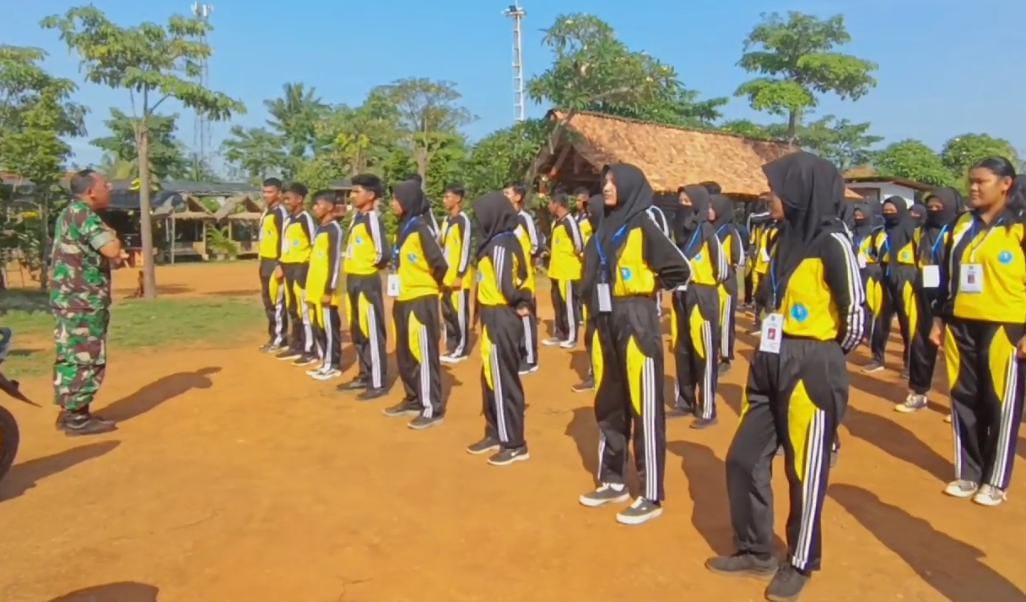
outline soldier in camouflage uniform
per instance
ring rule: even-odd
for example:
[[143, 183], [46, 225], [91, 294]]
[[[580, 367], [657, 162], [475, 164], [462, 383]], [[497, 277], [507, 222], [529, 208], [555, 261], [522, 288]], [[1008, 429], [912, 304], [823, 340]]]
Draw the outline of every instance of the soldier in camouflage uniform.
[[106, 337], [110, 317], [111, 281], [111, 266], [120, 264], [123, 254], [116, 232], [103, 222], [97, 212], [106, 208], [110, 201], [110, 185], [102, 175], [90, 170], [83, 170], [72, 176], [71, 189], [76, 199], [57, 217], [48, 280], [51, 309], [56, 321], [55, 335], [56, 355], [54, 370], [55, 403], [62, 408], [56, 426], [70, 436], [114, 431], [114, 424], [91, 414], [89, 407], [103, 380], [106, 367]]

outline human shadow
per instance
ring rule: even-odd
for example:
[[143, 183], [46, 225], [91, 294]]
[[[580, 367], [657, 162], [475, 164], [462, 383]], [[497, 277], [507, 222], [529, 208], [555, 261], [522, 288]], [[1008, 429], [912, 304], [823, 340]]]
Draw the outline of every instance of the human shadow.
[[182, 395], [194, 389], [206, 389], [212, 387], [212, 381], [209, 376], [219, 373], [222, 367], [207, 367], [195, 371], [181, 372], [168, 375], [144, 386], [135, 392], [111, 403], [102, 410], [105, 418], [117, 421], [127, 421], [151, 410], [171, 399]]
[[26, 357], [31, 356], [42, 351], [41, 349], [35, 349], [16, 348], [11, 350], [7, 353], [11, 357]]
[[863, 411], [849, 404], [843, 422], [852, 435], [875, 445], [888, 455], [902, 460], [927, 472], [942, 482], [948, 482], [953, 474], [953, 469], [949, 460], [939, 454], [918, 438], [914, 432], [895, 422], [872, 413]]
[[881, 501], [876, 494], [853, 485], [834, 483], [827, 492], [882, 543], [894, 552], [927, 583], [946, 599], [954, 601], [971, 600], [984, 600], [1003, 601], [1026, 600], [1026, 594], [1017, 586], [982, 562], [983, 552], [938, 530], [926, 520], [912, 515], [901, 507]]
[[10, 471], [0, 483], [0, 500], [7, 500], [20, 496], [30, 489], [35, 487], [39, 481], [64, 471], [82, 463], [106, 454], [120, 445], [120, 441], [102, 441], [72, 448], [57, 453], [23, 462], [12, 467]]
[[724, 461], [717, 457], [712, 449], [703, 445], [687, 441], [672, 441], [667, 444], [667, 450], [682, 459], [682, 468], [687, 480], [689, 492], [693, 505], [691, 523], [716, 554], [731, 554], [734, 550], [733, 537], [728, 508]]
[[587, 351], [584, 349], [579, 349], [571, 352], [570, 368], [577, 374], [578, 378], [582, 381], [587, 378], [590, 370], [590, 362]]
[[723, 402], [735, 412], [739, 417], [741, 413], [742, 400], [744, 393], [744, 387], [733, 383], [720, 381], [718, 384], [718, 391]]
[[443, 363], [440, 378], [441, 382], [442, 394], [444, 398], [448, 399], [453, 389], [464, 383], [454, 375], [451, 366], [444, 364]]
[[244, 289], [228, 290], [208, 291], [203, 293], [203, 295], [208, 296], [235, 297], [253, 297], [260, 294], [260, 290], [255, 288], [253, 289]]
[[156, 602], [158, 598], [159, 588], [152, 585], [134, 582], [119, 582], [80, 589], [52, 599], [48, 602]]
[[565, 430], [564, 434], [571, 437], [575, 443], [584, 469], [591, 475], [596, 475], [598, 467], [598, 430], [593, 407], [581, 407], [573, 410], [573, 415]]

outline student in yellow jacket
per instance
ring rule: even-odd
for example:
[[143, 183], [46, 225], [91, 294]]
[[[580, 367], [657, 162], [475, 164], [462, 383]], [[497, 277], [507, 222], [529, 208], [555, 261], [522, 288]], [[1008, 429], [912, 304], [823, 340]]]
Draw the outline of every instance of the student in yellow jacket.
[[289, 347], [276, 356], [280, 360], [292, 361], [295, 366], [305, 366], [315, 364], [318, 358], [314, 352], [314, 336], [306, 305], [306, 294], [305, 289], [313, 238], [316, 231], [316, 227], [313, 217], [305, 208], [305, 199], [308, 191], [305, 185], [298, 183], [292, 183], [287, 188], [284, 195], [284, 202], [289, 214], [283, 228], [280, 260], [284, 274], [286, 304], [292, 324], [292, 335]]
[[910, 323], [910, 313], [914, 311], [915, 297], [913, 290], [917, 272], [913, 240], [915, 225], [905, 200], [900, 197], [890, 197], [884, 201], [882, 208], [885, 224], [879, 255], [879, 259], [883, 267], [883, 299], [882, 308], [873, 327], [871, 341], [872, 361], [862, 369], [866, 374], [884, 370], [884, 355], [893, 319], [897, 315], [903, 346], [903, 373], [907, 372], [911, 336]]
[[395, 327], [397, 364], [405, 395], [402, 401], [384, 411], [387, 416], [416, 416], [408, 425], [410, 429], [421, 430], [442, 424], [446, 408], [441, 385], [439, 351], [440, 321], [438, 300], [443, 278], [448, 266], [429, 219], [430, 207], [418, 181], [412, 180], [397, 185], [393, 190], [392, 209], [399, 219], [398, 230], [392, 261], [393, 272], [389, 275], [388, 294], [394, 297], [393, 314]]
[[534, 264], [535, 260], [541, 253], [542, 245], [534, 218], [525, 208], [527, 189], [521, 184], [510, 184], [503, 191], [505, 196], [511, 201], [518, 212], [518, 224], [516, 235], [522, 247], [523, 252], [529, 263], [524, 287], [531, 292], [531, 302], [528, 316], [523, 317], [524, 335], [522, 346], [522, 361], [520, 369], [520, 375], [536, 373], [539, 366], [537, 304], [535, 295], [536, 287]]
[[307, 372], [315, 380], [325, 381], [341, 376], [341, 324], [339, 309], [342, 302], [341, 279], [340, 275], [344, 233], [335, 213], [339, 204], [345, 205], [333, 190], [321, 190], [314, 195], [313, 213], [318, 225], [312, 247], [305, 289], [308, 309], [313, 329], [317, 352], [321, 362], [320, 366]]
[[285, 297], [284, 274], [280, 266], [280, 259], [282, 248], [282, 231], [289, 214], [282, 203], [282, 182], [276, 178], [269, 178], [263, 181], [262, 194], [265, 204], [265, 209], [260, 217], [258, 239], [259, 273], [261, 284], [261, 296], [268, 323], [268, 342], [260, 350], [268, 353], [278, 354], [287, 347], [288, 319]]
[[580, 187], [575, 190], [576, 219], [581, 235], [583, 244], [587, 244], [593, 233], [593, 227], [589, 218], [589, 211], [588, 207], [591, 196], [587, 188]]
[[712, 226], [720, 243], [727, 266], [727, 274], [718, 289], [720, 300], [720, 364], [718, 368], [718, 376], [726, 373], [731, 367], [734, 356], [736, 329], [735, 313], [737, 309], [739, 295], [737, 277], [738, 270], [745, 267], [746, 252], [740, 235], [734, 223], [734, 206], [730, 198], [721, 194], [714, 194], [711, 199], [711, 208], [713, 212]]
[[462, 208], [465, 191], [462, 186], [448, 186], [445, 191], [443, 201], [448, 214], [441, 227], [441, 241], [448, 267], [443, 281], [442, 304], [442, 316], [444, 321], [447, 352], [439, 359], [445, 363], [453, 364], [463, 362], [469, 357], [470, 347], [470, 297], [474, 279], [472, 264], [472, 232], [471, 221]]
[[579, 310], [577, 302], [578, 295], [576, 291], [579, 285], [582, 267], [583, 240], [577, 220], [569, 213], [569, 200], [565, 194], [558, 193], [550, 197], [548, 209], [553, 219], [552, 231], [550, 239], [550, 259], [548, 271], [554, 315], [554, 336], [542, 342], [546, 346], [559, 346], [565, 349], [574, 349], [578, 340]]
[[980, 505], [995, 506], [1004, 502], [1011, 480], [1024, 401], [1024, 361], [1026, 357], [1026, 226], [1021, 213], [1010, 204], [1010, 193], [1016, 173], [1008, 159], [994, 157], [978, 162], [969, 173], [971, 210], [955, 223], [945, 254], [939, 298], [935, 305], [937, 311], [930, 337], [935, 346], [943, 339], [952, 403], [952, 421], [955, 443], [955, 478], [944, 491], [950, 496], [972, 499]]

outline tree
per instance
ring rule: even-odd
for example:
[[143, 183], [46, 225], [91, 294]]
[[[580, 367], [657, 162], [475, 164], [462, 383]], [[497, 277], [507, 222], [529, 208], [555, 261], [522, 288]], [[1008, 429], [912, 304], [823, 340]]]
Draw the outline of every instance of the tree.
[[[869, 123], [852, 123], [846, 119], [837, 119], [831, 114], [798, 129], [797, 143], [803, 148], [833, 162], [837, 168], [843, 172], [855, 167], [869, 162], [873, 155], [871, 148], [884, 139], [868, 133], [871, 126]], [[778, 130], [777, 134], [787, 134]]]
[[[39, 270], [41, 285], [46, 288], [45, 258], [50, 246], [49, 240], [53, 202], [61, 194], [59, 185], [70, 149], [63, 137], [83, 135], [85, 108], [69, 100], [76, 85], [69, 80], [49, 75], [39, 64], [45, 57], [45, 53], [39, 49], [0, 46], [0, 167], [13, 172], [26, 184], [31, 183], [31, 199], [37, 210], [35, 219], [29, 219], [23, 213], [13, 228], [1, 228], [11, 236], [4, 236], [0, 248], [20, 248], [22, 261], [32, 270]], [[8, 213], [4, 211], [0, 215], [0, 223], [6, 221]], [[17, 181], [12, 188], [12, 193], [18, 192]]]
[[139, 158], [141, 238], [144, 261], [143, 291], [146, 298], [154, 298], [156, 294], [150, 195], [150, 123], [157, 109], [168, 99], [177, 99], [186, 107], [212, 120], [222, 120], [245, 110], [242, 103], [222, 93], [207, 89], [199, 82], [203, 61], [213, 53], [205, 38], [211, 27], [207, 21], [174, 16], [163, 26], [148, 22], [132, 27], [122, 27], [114, 23], [95, 7], [85, 6], [71, 9], [62, 16], [54, 15], [42, 20], [43, 27], [57, 30], [68, 47], [78, 53], [88, 81], [118, 89], [128, 89], [133, 108], [133, 118]]
[[788, 117], [787, 137], [793, 140], [797, 133], [803, 114], [818, 105], [817, 94], [834, 93], [843, 99], [859, 99], [877, 84], [872, 74], [878, 68], [874, 63], [834, 51], [835, 47], [846, 44], [851, 40], [842, 15], [820, 20], [813, 16], [791, 11], [786, 22], [776, 13], [763, 17], [763, 21], [755, 27], [744, 42], [744, 52], [738, 64], [747, 71], [763, 75], [741, 85], [736, 92], [735, 96], [746, 96], [754, 109]]
[[944, 165], [939, 156], [931, 149], [922, 142], [911, 139], [892, 144], [876, 154], [873, 163], [880, 174], [884, 176], [903, 178], [937, 186], [949, 186], [953, 184], [951, 173]]
[[457, 104], [462, 97], [453, 83], [422, 78], [407, 78], [382, 87], [377, 90], [385, 99], [394, 104], [398, 112], [398, 130], [402, 143], [408, 148], [416, 165], [417, 171], [427, 187], [430, 183], [429, 179], [431, 163], [440, 150], [455, 143], [461, 136], [459, 129], [476, 119], [468, 110]]
[[222, 150], [227, 161], [232, 164], [249, 179], [262, 180], [273, 175], [282, 175], [288, 162], [279, 137], [263, 128], [244, 128], [240, 126], [233, 126], [228, 137], [222, 144]]
[[339, 167], [343, 173], [353, 174], [371, 171], [383, 174], [384, 166], [398, 148], [401, 137], [398, 108], [380, 88], [371, 92], [363, 104], [355, 108], [343, 105], [334, 108], [316, 127], [319, 153], [326, 153]]
[[283, 94], [281, 98], [265, 100], [264, 104], [271, 116], [267, 122], [272, 131], [278, 133], [288, 159], [284, 175], [291, 179], [302, 161], [311, 157], [316, 152], [315, 143], [317, 139], [316, 127], [318, 123], [328, 112], [329, 108], [317, 95], [313, 87], [307, 88], [303, 83], [286, 83], [283, 87]]
[[[146, 127], [149, 132], [149, 170], [158, 182], [170, 178], [182, 178], [188, 170], [189, 163], [183, 146], [175, 136], [177, 115], [163, 115], [153, 114], [148, 118]], [[139, 177], [138, 168], [139, 156], [135, 130], [136, 126], [134, 119], [119, 109], [111, 108], [111, 118], [104, 122], [110, 130], [110, 135], [92, 140], [91, 144], [105, 151], [117, 159], [135, 164], [136, 168], [130, 177]]]
[[469, 154], [464, 164], [464, 183], [470, 196], [474, 197], [503, 188], [508, 183], [520, 180], [531, 165], [545, 144], [552, 126], [550, 120], [540, 119], [531, 119], [492, 133], [478, 141]]
[[1019, 157], [1014, 147], [1006, 140], [989, 136], [985, 134], [973, 134], [969, 133], [953, 138], [946, 143], [941, 153], [941, 161], [951, 172], [956, 181], [964, 181], [972, 165], [985, 158], [993, 156], [1004, 157], [1011, 161], [1013, 165], [1018, 165]]

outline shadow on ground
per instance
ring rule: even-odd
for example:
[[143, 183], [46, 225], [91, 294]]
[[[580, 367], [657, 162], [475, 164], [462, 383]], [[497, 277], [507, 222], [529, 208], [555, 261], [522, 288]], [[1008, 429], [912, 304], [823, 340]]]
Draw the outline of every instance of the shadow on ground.
[[80, 589], [50, 600], [49, 602], [157, 602], [159, 589], [151, 585], [134, 582], [120, 582]]
[[900, 459], [929, 473], [940, 481], [945, 483], [951, 479], [954, 473], [951, 461], [938, 453], [918, 438], [914, 432], [894, 421], [849, 405], [843, 423], [852, 435], [876, 446], [890, 456]]
[[589, 406], [574, 409], [572, 418], [564, 433], [575, 441], [583, 468], [592, 476], [596, 475], [598, 464], [598, 432], [593, 408]]
[[147, 412], [167, 401], [185, 394], [194, 389], [206, 389], [211, 387], [213, 383], [209, 377], [222, 371], [222, 367], [206, 367], [195, 371], [181, 372], [165, 376], [141, 388], [135, 392], [111, 403], [102, 409], [102, 413], [105, 418], [121, 422], [129, 420]]
[[82, 463], [106, 454], [119, 446], [119, 441], [103, 441], [76, 447], [50, 455], [26, 461], [12, 467], [10, 471], [0, 483], [0, 500], [8, 500], [19, 496], [36, 486], [39, 481], [64, 471]]

